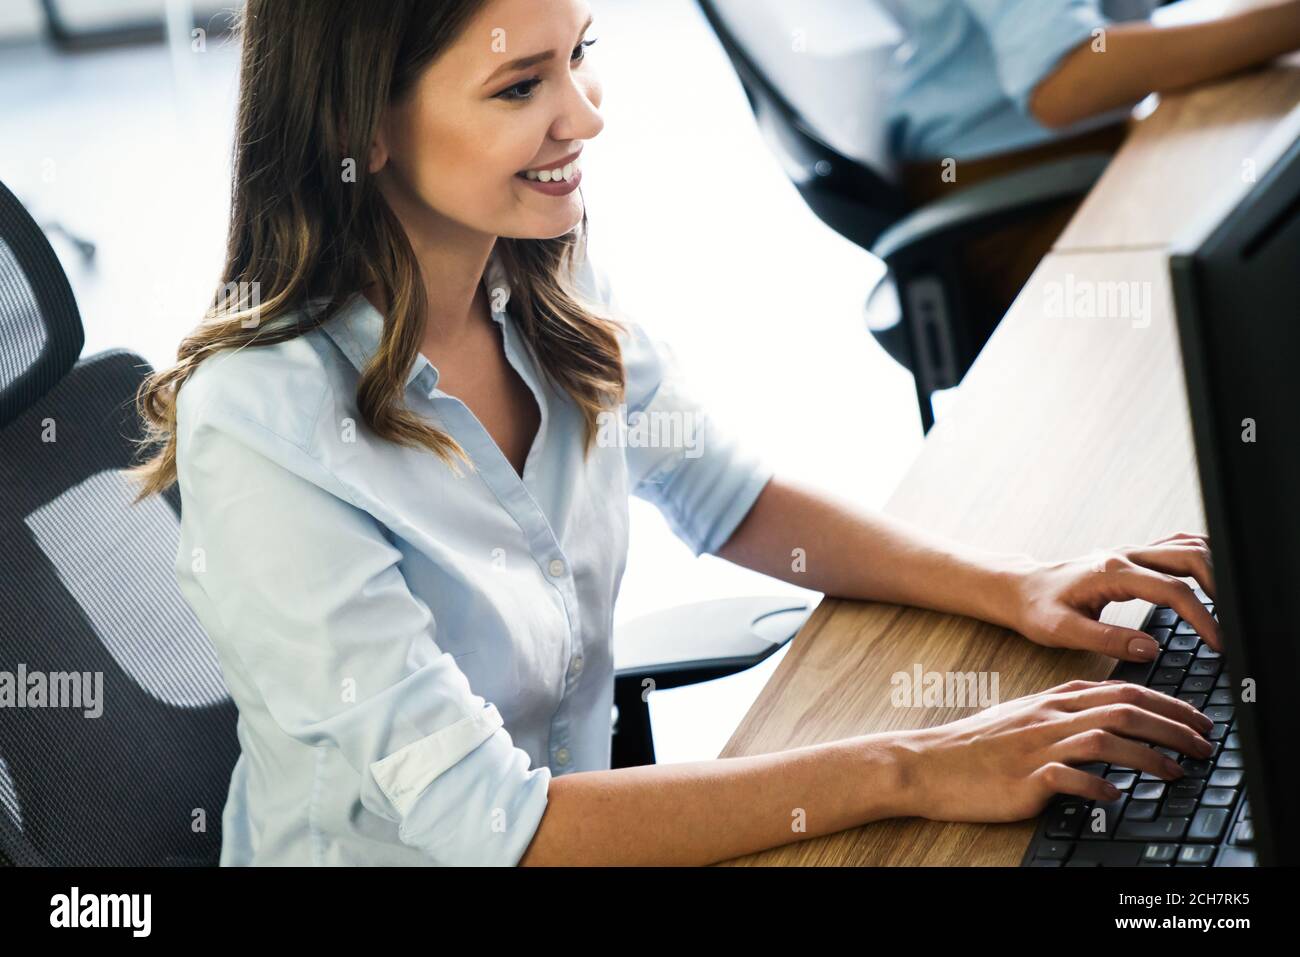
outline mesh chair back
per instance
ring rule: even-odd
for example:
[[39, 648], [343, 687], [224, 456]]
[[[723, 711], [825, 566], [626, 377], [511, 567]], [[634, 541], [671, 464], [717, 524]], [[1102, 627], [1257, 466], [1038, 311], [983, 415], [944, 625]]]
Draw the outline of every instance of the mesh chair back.
[[0, 863], [59, 866], [216, 864], [220, 852], [222, 810], [238, 749], [235, 708], [224, 687], [214, 649], [176, 586], [174, 567], [179, 540], [180, 499], [177, 488], [133, 506], [134, 485], [124, 475], [141, 430], [133, 399], [149, 365], [129, 352], [114, 350], [77, 362], [84, 337], [75, 300], [51, 247], [12, 195], [0, 184]]

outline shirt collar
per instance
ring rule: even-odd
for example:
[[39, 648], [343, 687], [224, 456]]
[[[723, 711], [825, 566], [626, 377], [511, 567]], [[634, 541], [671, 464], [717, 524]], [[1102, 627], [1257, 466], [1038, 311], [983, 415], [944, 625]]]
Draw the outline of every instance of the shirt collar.
[[[349, 299], [336, 316], [324, 324], [323, 329], [348, 358], [360, 374], [377, 351], [383, 334], [385, 319], [364, 294], [357, 292]], [[511, 289], [498, 251], [494, 248], [485, 267], [483, 280], [492, 319], [504, 327]], [[430, 372], [428, 392], [431, 396], [440, 377], [437, 369], [422, 353], [418, 353], [403, 385], [408, 386], [427, 368]]]

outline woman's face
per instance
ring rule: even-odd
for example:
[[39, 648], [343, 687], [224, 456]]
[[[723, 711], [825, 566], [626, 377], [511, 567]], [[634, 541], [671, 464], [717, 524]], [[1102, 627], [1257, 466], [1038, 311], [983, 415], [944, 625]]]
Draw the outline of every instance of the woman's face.
[[583, 214], [578, 153], [604, 126], [598, 111], [602, 94], [592, 66], [586, 62], [590, 13], [584, 0], [491, 0], [469, 23], [460, 38], [429, 66], [406, 97], [390, 106], [368, 162], [384, 194], [400, 215], [435, 216], [482, 233], [512, 238], [549, 239], [565, 234], [578, 225]]

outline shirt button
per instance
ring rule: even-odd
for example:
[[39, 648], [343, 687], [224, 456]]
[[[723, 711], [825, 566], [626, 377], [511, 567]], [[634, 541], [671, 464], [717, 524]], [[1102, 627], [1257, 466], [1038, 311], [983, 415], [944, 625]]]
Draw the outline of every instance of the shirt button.
[[549, 564], [548, 568], [549, 572], [552, 577], [559, 577], [563, 575], [565, 571], [565, 565], [563, 561], [559, 559], [553, 559]]
[[579, 656], [575, 657], [571, 663], [570, 670], [572, 674], [576, 675], [582, 671], [584, 660], [580, 654]]
[[570, 758], [570, 751], [566, 748], [559, 748], [555, 754], [555, 758], [558, 764], [563, 765], [568, 765]]

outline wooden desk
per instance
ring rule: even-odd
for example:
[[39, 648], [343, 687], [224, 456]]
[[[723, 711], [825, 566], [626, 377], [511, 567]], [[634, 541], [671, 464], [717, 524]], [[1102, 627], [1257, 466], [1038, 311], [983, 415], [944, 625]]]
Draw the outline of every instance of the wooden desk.
[[1199, 218], [1230, 206], [1251, 188], [1250, 175], [1260, 176], [1300, 134], [1300, 54], [1263, 69], [1191, 93], [1164, 98], [1155, 112], [1140, 122], [1053, 247], [1058, 252], [1167, 247], [1196, 226]]
[[[1066, 557], [1204, 527], [1168, 276], [1167, 247], [1206, 214], [1206, 204], [1222, 205], [1249, 187], [1240, 177], [1241, 158], [1253, 150], [1261, 176], [1284, 145], [1300, 135], [1300, 70], [1286, 65], [1183, 96], [1170, 97], [1137, 129], [1053, 252], [1044, 260], [968, 374], [954, 407], [932, 434], [885, 510], [968, 543], [1045, 558]], [[1016, 697], [1076, 678], [1104, 679], [1115, 662], [1098, 654], [1044, 649], [989, 624], [909, 608], [829, 599], [819, 606], [727, 745], [723, 757], [762, 753], [879, 731], [931, 726], [969, 714], [969, 709], [903, 709], [890, 706], [890, 677], [919, 663], [924, 671], [997, 672], [1001, 699]], [[739, 859], [732, 864], [1016, 865], [1031, 837], [1033, 821], [1009, 825], [961, 825], [908, 819], [883, 822]], [[1134, 283], [1149, 300], [1149, 313], [1122, 319], [1051, 318], [1049, 306], [1068, 283]], [[1106, 620], [1137, 626], [1148, 606], [1137, 601], [1108, 609]]]

